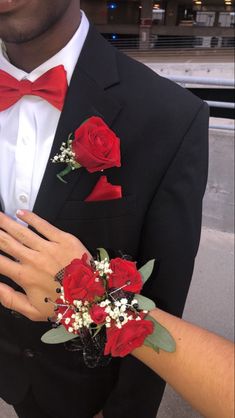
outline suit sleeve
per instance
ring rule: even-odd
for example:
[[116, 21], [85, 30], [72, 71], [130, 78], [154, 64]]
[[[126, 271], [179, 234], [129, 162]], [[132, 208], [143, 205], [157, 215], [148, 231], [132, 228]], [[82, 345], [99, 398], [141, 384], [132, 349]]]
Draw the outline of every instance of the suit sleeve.
[[[182, 139], [180, 146], [165, 174], [160, 186], [157, 190], [146, 214], [139, 251], [138, 261], [140, 265], [152, 258], [156, 259], [154, 272], [144, 288], [143, 293], [155, 301], [158, 307], [178, 316], [182, 315], [193, 272], [194, 263], [200, 241], [202, 210], [202, 201], [206, 186], [208, 169], [208, 107], [204, 102], [190, 123], [186, 133]], [[104, 418], [155, 418], [164, 390], [164, 382], [148, 368], [132, 357], [129, 356], [121, 360], [121, 364], [118, 383], [104, 407]]]

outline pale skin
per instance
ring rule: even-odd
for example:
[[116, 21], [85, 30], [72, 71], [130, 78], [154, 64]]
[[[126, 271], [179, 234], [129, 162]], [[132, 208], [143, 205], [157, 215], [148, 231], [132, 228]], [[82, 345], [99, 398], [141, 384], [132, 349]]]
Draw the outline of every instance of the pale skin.
[[[208, 418], [233, 418], [234, 414], [233, 384], [233, 369], [234, 347], [232, 343], [207, 331], [195, 326], [157, 309], [150, 314], [170, 331], [176, 341], [177, 349], [173, 355], [162, 351], [158, 354], [144, 345], [132, 353], [151, 368], [170, 384], [195, 408]], [[52, 307], [44, 302], [45, 296], [56, 298], [56, 290], [57, 285], [54, 280], [54, 275], [75, 258], [79, 258], [85, 252], [89, 253], [82, 243], [75, 237], [56, 228], [31, 212], [21, 211], [17, 216], [22, 220], [35, 228], [46, 239], [44, 239], [0, 212], [0, 249], [18, 260], [16, 262], [5, 256], [0, 256], [0, 273], [9, 277], [23, 288], [26, 294], [17, 292], [5, 284], [0, 283], [0, 303], [10, 309], [15, 310], [33, 321], [45, 320], [53, 312]], [[93, 418], [102, 418], [102, 414], [100, 414]]]
[[34, 321], [45, 321], [49, 316], [53, 314], [53, 305], [44, 302], [46, 297], [56, 300], [56, 289], [59, 283], [54, 280], [56, 273], [66, 266], [75, 258], [79, 258], [86, 252], [91, 257], [88, 251], [80, 241], [72, 235], [60, 230], [34, 214], [26, 211], [18, 211], [18, 218], [32, 226], [41, 234], [46, 238], [42, 238], [25, 227], [16, 222], [1, 212], [0, 213], [0, 250], [13, 257], [17, 261], [11, 260], [7, 256], [0, 255], [0, 274], [7, 276], [24, 289], [25, 294], [16, 291], [4, 284], [0, 282], [0, 300], [3, 306], [16, 311]]
[[166, 381], [196, 409], [206, 418], [234, 418], [234, 344], [227, 340], [214, 334], [160, 310], [151, 311], [152, 316], [170, 331], [176, 342], [176, 353], [169, 353], [162, 351], [158, 354], [148, 347], [143, 346], [135, 350], [133, 354], [158, 374]]

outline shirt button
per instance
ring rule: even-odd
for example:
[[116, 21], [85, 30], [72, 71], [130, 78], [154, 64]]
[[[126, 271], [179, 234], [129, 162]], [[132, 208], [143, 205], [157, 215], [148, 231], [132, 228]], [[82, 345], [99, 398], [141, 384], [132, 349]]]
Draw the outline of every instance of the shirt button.
[[30, 358], [31, 359], [35, 357], [35, 353], [30, 349], [25, 349], [23, 352], [23, 353], [26, 358]]
[[12, 309], [11, 314], [14, 318], [19, 319], [23, 318], [23, 316], [19, 313], [15, 311], [13, 311]]
[[23, 137], [22, 139], [23, 145], [27, 146], [29, 142], [29, 138], [27, 137]]
[[26, 203], [28, 202], [28, 196], [24, 194], [21, 194], [19, 197], [20, 202], [25, 204]]

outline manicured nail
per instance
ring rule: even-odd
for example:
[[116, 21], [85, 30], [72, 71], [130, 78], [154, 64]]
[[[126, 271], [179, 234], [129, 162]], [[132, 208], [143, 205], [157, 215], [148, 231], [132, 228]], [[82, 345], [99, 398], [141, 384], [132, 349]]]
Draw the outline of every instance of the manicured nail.
[[24, 216], [25, 214], [26, 213], [22, 210], [18, 209], [16, 212], [16, 215], [19, 216]]

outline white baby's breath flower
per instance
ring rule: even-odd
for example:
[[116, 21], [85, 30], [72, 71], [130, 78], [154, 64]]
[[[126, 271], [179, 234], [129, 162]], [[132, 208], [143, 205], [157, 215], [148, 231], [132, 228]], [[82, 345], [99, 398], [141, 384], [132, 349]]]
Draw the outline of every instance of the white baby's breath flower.
[[125, 298], [122, 298], [120, 301], [122, 305], [126, 305], [128, 302], [129, 301]]

